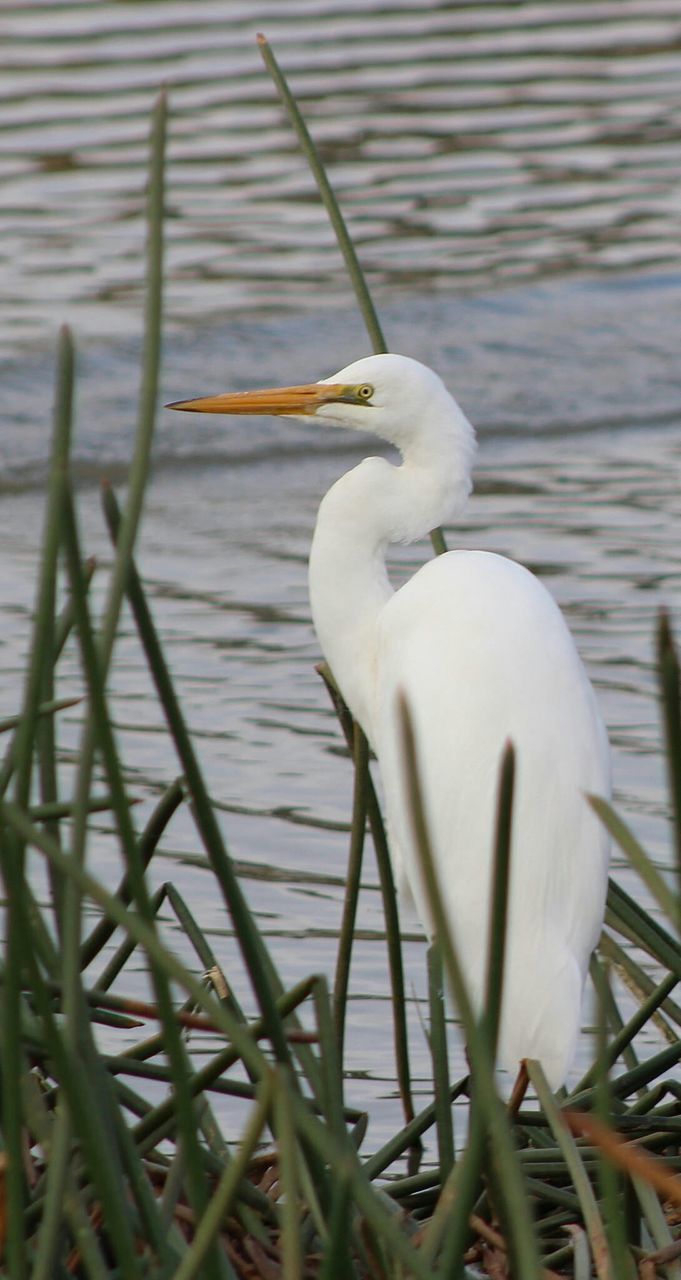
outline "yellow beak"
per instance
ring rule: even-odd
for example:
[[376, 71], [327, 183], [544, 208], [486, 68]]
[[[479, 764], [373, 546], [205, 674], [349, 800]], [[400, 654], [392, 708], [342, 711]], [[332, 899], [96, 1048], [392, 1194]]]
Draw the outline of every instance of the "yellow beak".
[[349, 388], [342, 384], [313, 383], [295, 386], [220, 394], [167, 404], [166, 408], [206, 413], [248, 415], [313, 415], [321, 405], [350, 399]]

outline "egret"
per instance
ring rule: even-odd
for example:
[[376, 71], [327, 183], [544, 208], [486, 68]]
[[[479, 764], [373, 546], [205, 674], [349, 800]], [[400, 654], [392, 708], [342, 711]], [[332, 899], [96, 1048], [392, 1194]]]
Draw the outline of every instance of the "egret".
[[403, 692], [410, 708], [423, 787], [425, 812], [446, 915], [457, 944], [473, 1006], [480, 1012], [484, 995], [498, 770], [505, 743], [513, 741], [517, 758], [503, 999], [497, 1052], [500, 1065], [515, 1073], [522, 1058], [538, 1058], [553, 1088], [565, 1081], [577, 1044], [588, 963], [602, 926], [607, 882], [608, 837], [585, 799], [586, 793], [610, 794], [609, 746], [591, 685], [557, 603], [533, 574], [507, 557], [479, 550], [453, 550], [430, 560], [395, 592], [384, 562], [388, 544], [410, 543], [460, 515], [470, 492], [475, 430], [437, 374], [416, 360], [391, 353], [359, 359], [327, 379], [304, 385], [215, 395], [176, 403], [172, 408], [211, 413], [284, 415], [369, 432], [396, 447], [402, 459], [398, 466], [381, 456], [368, 457], [333, 484], [319, 507], [309, 563], [310, 606], [320, 646], [353, 716], [365, 732], [377, 758], [383, 786], [391, 852], [399, 893], [415, 906], [427, 935], [433, 932], [406, 795], [398, 696]]

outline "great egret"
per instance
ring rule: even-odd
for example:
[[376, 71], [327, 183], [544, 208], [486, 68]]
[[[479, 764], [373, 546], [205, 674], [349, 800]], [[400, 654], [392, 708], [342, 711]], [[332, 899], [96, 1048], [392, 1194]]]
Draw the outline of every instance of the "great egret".
[[270, 414], [300, 417], [370, 432], [398, 447], [401, 466], [370, 456], [338, 480], [321, 501], [311, 549], [309, 579], [312, 614], [320, 645], [349, 707], [376, 752], [383, 784], [392, 857], [401, 894], [414, 901], [426, 933], [433, 934], [406, 802], [397, 694], [403, 690], [412, 714], [427, 817], [440, 885], [474, 1005], [479, 1011], [484, 991], [494, 820], [500, 756], [508, 738], [516, 745], [517, 763], [503, 1006], [499, 1034], [499, 1062], [514, 1073], [523, 1057], [538, 1057], [553, 1088], [564, 1082], [577, 1044], [587, 966], [603, 922], [609, 840], [586, 801], [585, 792], [609, 795], [609, 748], [593, 692], [559, 608], [541, 583], [527, 569], [499, 554], [454, 550], [430, 560], [398, 591], [391, 589], [384, 554], [389, 543], [409, 543], [460, 514], [470, 490], [475, 431], [436, 373], [413, 359], [389, 353], [358, 360], [328, 379], [301, 386], [223, 394], [175, 403], [172, 408], [223, 414]]

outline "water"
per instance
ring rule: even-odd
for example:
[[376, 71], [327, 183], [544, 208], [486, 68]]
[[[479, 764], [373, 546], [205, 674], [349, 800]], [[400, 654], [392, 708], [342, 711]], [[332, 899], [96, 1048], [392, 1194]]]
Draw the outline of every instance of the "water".
[[319, 308], [349, 295], [329, 226], [255, 46], [255, 32], [264, 30], [286, 70], [328, 166], [373, 284], [383, 293], [409, 288], [455, 290], [583, 269], [605, 271], [678, 262], [681, 43], [677, 0], [568, 0], [467, 5], [414, 0], [341, 3], [337, 0], [193, 0], [190, 13], [172, 0], [126, 3], [1, 3], [3, 66], [0, 96], [0, 252], [4, 290], [0, 342], [41, 338], [63, 320], [108, 338], [137, 330], [148, 112], [160, 84], [169, 86], [172, 112], [168, 206], [168, 319], [195, 323], [256, 308]]
[[[190, 27], [172, 4], [3, 5], [0, 9], [6, 69], [0, 94], [0, 239], [6, 295], [1, 324], [5, 426], [0, 443], [0, 605], [3, 682], [0, 715], [14, 710], [32, 604], [51, 398], [53, 332], [63, 318], [74, 323], [80, 350], [75, 460], [85, 543], [105, 564], [109, 557], [94, 479], [123, 477], [134, 429], [141, 306], [141, 207], [148, 108], [159, 82], [170, 84], [173, 109], [169, 178], [168, 315], [162, 398], [324, 376], [368, 347], [328, 229], [253, 47], [254, 31], [265, 29], [300, 95], [369, 268], [389, 343], [436, 366], [480, 429], [475, 497], [449, 545], [478, 546], [517, 557], [541, 575], [562, 605], [597, 689], [613, 743], [617, 804], [661, 863], [667, 858], [666, 812], [653, 672], [653, 628], [658, 604], [678, 602], [681, 275], [678, 254], [679, 117], [673, 93], [681, 58], [676, 5], [659, 2], [529, 5], [333, 4], [309, 3], [194, 4]], [[249, 898], [287, 978], [332, 969], [343, 888], [352, 774], [314, 665], [319, 656], [309, 620], [304, 567], [318, 499], [332, 480], [375, 444], [284, 422], [194, 419], [162, 414], [139, 556], [168, 655]], [[385, 1138], [396, 1118], [381, 910], [373, 865], [368, 862], [356, 954], [348, 1054], [352, 1099], [371, 1108], [370, 1147]], [[167, 746], [129, 618], [124, 619], [111, 697], [140, 821], [178, 766]], [[185, 894], [230, 972], [233, 944], [225, 914], [201, 865], [192, 822], [180, 813], [152, 872]], [[412, 930], [406, 948], [417, 1087], [428, 1093], [428, 1061], [422, 1029], [423, 944]], [[77, 747], [81, 709], [63, 715], [64, 761]], [[419, 545], [393, 558], [396, 582], [430, 553]]]

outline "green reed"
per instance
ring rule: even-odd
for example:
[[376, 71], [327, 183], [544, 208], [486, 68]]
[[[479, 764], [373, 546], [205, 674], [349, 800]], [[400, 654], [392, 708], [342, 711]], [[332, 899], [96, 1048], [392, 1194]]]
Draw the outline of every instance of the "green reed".
[[[53, 440], [33, 627], [19, 709], [0, 728], [7, 742], [0, 771], [0, 855], [6, 919], [0, 987], [0, 1263], [12, 1280], [225, 1277], [394, 1277], [555, 1276], [617, 1280], [635, 1274], [681, 1280], [681, 1249], [671, 1204], [681, 1169], [680, 1007], [672, 998], [679, 977], [679, 894], [610, 805], [596, 796], [590, 801], [655, 902], [654, 917], [612, 883], [604, 934], [594, 966], [599, 1010], [594, 1062], [569, 1097], [551, 1094], [538, 1063], [527, 1063], [535, 1098], [511, 1113], [498, 1095], [494, 1061], [501, 998], [515, 757], [510, 749], [501, 766], [485, 1018], [476, 1020], [463, 982], [456, 941], [446, 928], [423, 812], [419, 767], [405, 707], [404, 725], [411, 804], [437, 937], [430, 970], [430, 1040], [434, 1097], [416, 1114], [412, 1095], [399, 924], [387, 844], [365, 743], [325, 672], [355, 767], [349, 874], [333, 989], [316, 973], [286, 990], [239, 882], [183, 713], [134, 554], [149, 466], [161, 347], [165, 101], [162, 95], [153, 114], [150, 149], [145, 340], [137, 433], [123, 509], [108, 486], [101, 495], [114, 558], [95, 607], [90, 586], [95, 566], [85, 558], [69, 461], [74, 381], [74, 348], [67, 330], [60, 336]], [[361, 1154], [368, 1117], [344, 1100], [343, 1045], [365, 830], [372, 832], [383, 893], [394, 1011], [396, 1069], [406, 1122], [377, 1152]], [[113, 724], [107, 689], [123, 602], [128, 604], [179, 768], [141, 826]], [[175, 886], [148, 887], [147, 869], [187, 804], [240, 948], [228, 971]], [[679, 665], [668, 619], [659, 628], [662, 715], [669, 766], [673, 849], [681, 849]], [[361, 306], [378, 342], [383, 338], [357, 256], [300, 112], [266, 43], [260, 41], [271, 71], [294, 119], [340, 238]], [[442, 973], [455, 994], [475, 1080], [465, 1147], [456, 1147], [450, 1107], [469, 1097], [469, 1079], [450, 1080]], [[69, 775], [60, 754], [61, 715], [75, 700], [61, 697], [64, 648], [79, 661], [83, 728], [79, 756]], [[90, 872], [93, 813], [111, 815], [108, 852], [122, 867], [113, 891]], [[182, 963], [158, 927], [160, 912], [171, 913], [195, 960]], [[637, 1011], [625, 1018], [608, 975], [620, 971], [636, 994]], [[145, 1002], [120, 994], [132, 966], [147, 972], [151, 994]], [[631, 1155], [652, 1154], [668, 1180], [666, 1197]], [[30, 873], [37, 855], [49, 870], [49, 903], [39, 901]], [[438, 1159], [420, 1170], [421, 1140], [432, 1129]], [[661, 1017], [667, 1045], [651, 1055], [644, 1041]], [[210, 1098], [230, 1098], [230, 1128], [223, 1133]], [[244, 1010], [234, 994], [247, 978], [256, 1010]], [[612, 1131], [627, 1139], [615, 1162], [605, 1140]], [[195, 1034], [201, 1035], [201, 1065], [191, 1050]], [[99, 913], [88, 929], [85, 906]], [[94, 1033], [107, 1027], [106, 1049]]]

